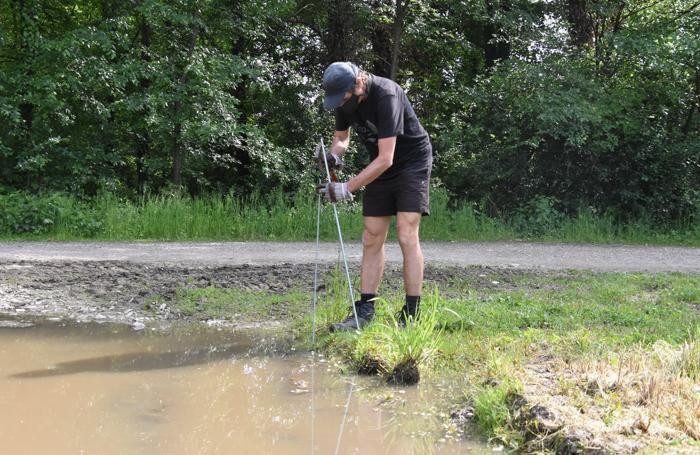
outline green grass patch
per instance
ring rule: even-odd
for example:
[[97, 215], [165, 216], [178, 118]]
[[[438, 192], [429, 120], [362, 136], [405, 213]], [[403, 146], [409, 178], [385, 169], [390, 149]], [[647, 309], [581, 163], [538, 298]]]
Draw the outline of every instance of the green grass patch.
[[474, 408], [475, 421], [483, 433], [491, 436], [511, 448], [517, 448], [522, 443], [523, 439], [517, 430], [513, 428], [510, 405], [513, 395], [520, 392], [520, 386], [518, 382], [512, 379], [507, 379], [492, 387], [479, 387], [472, 397]]
[[[495, 438], [508, 447], [516, 448], [524, 441], [513, 424], [509, 409], [511, 397], [522, 389], [517, 378], [526, 365], [541, 356], [572, 362], [611, 358], [611, 354], [640, 350], [652, 350], [660, 343], [666, 343], [682, 353], [678, 366], [679, 375], [697, 379], [699, 372], [700, 311], [696, 307], [700, 290], [700, 275], [580, 272], [568, 275], [525, 274], [508, 283], [508, 289], [480, 288], [475, 279], [456, 280], [442, 287], [443, 293], [428, 292], [423, 301], [427, 318], [405, 329], [397, 328], [392, 316], [403, 304], [401, 294], [388, 294], [377, 302], [375, 320], [361, 332], [335, 334], [325, 328], [348, 314], [347, 290], [339, 272], [330, 278], [318, 308], [318, 348], [345, 361], [351, 371], [363, 371], [388, 377], [395, 365], [409, 358], [416, 359], [422, 378], [451, 378], [462, 385], [463, 402], [473, 405], [476, 425], [489, 437]], [[307, 319], [302, 333], [311, 333]]]
[[273, 320], [288, 322], [305, 314], [308, 310], [308, 293], [297, 291], [279, 295], [262, 292], [254, 292], [235, 289], [224, 289], [213, 287], [196, 288], [182, 287], [176, 291], [174, 308], [182, 314], [200, 319], [224, 319], [233, 320], [237, 322], [263, 322]]
[[[283, 194], [280, 190], [266, 194], [232, 195], [207, 195], [194, 198], [179, 194], [147, 196], [137, 200], [122, 199], [107, 193], [91, 199], [82, 199], [59, 193], [36, 195], [18, 192], [0, 194], [0, 239], [96, 240], [228, 240], [233, 241], [256, 240], [273, 240], [288, 241], [311, 240], [315, 237], [317, 200], [315, 194], [299, 192], [292, 196]], [[700, 245], [700, 224], [681, 220], [674, 225], [655, 226], [645, 220], [620, 224], [609, 217], [582, 211], [575, 217], [514, 214], [507, 218], [489, 217], [469, 204], [452, 204], [443, 188], [433, 188], [431, 195], [431, 216], [424, 219], [420, 229], [423, 240], [448, 241], [483, 241], [527, 239], [541, 241], [607, 243]], [[354, 203], [337, 205], [340, 220], [347, 239], [360, 240], [362, 231], [361, 195]], [[328, 204], [323, 205], [320, 237], [325, 240], [335, 240], [337, 234], [332, 210]], [[393, 228], [389, 238], [396, 238]]]

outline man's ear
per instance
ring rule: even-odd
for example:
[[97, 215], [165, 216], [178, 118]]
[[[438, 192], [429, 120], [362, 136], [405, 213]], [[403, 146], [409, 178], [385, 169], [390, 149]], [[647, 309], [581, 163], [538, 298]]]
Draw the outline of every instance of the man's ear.
[[[364, 79], [360, 76], [358, 76], [356, 80], [355, 85], [353, 89], [353, 94], [354, 94], [358, 96], [366, 95], [365, 90], [366, 85], [364, 83]], [[359, 89], [360, 93], [356, 93]]]

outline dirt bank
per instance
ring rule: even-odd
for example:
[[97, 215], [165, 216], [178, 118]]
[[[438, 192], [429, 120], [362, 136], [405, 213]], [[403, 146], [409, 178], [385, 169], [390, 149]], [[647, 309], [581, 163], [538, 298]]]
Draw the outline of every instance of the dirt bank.
[[[295, 290], [312, 290], [314, 264], [238, 265], [217, 266], [199, 265], [167, 265], [147, 264], [125, 261], [16, 261], [0, 263], [0, 313], [18, 316], [40, 316], [66, 318], [83, 322], [96, 321], [127, 323], [139, 328], [150, 322], [164, 322], [189, 319], [172, 307], [177, 289], [184, 287], [202, 288], [209, 287], [282, 294]], [[516, 289], [516, 277], [535, 274], [567, 274], [565, 272], [472, 266], [462, 267], [429, 265], [426, 270], [426, 286], [460, 282], [473, 288], [492, 287], [506, 289]], [[385, 289], [402, 287], [401, 268], [396, 264], [388, 264], [386, 272]], [[277, 314], [265, 324], [280, 324], [290, 316], [282, 304]], [[325, 263], [320, 268], [320, 275], [327, 278], [336, 264]], [[232, 319], [221, 323], [236, 326], [238, 321]]]
[[[83, 321], [104, 321], [129, 323], [139, 328], [150, 321], [169, 321], [181, 319], [183, 315], [174, 310], [171, 303], [177, 289], [184, 286], [248, 290], [281, 294], [296, 289], [311, 289], [316, 251], [314, 243], [249, 242], [210, 243], [172, 242], [144, 243], [83, 242], [0, 242], [0, 313], [15, 315], [36, 315], [67, 318]], [[601, 271], [673, 271], [700, 274], [700, 248], [621, 246], [601, 246], [517, 243], [466, 243], [426, 242], [426, 285], [460, 282], [471, 289], [488, 286], [506, 289], [518, 289], [517, 278], [527, 275], [559, 275], [571, 269]], [[394, 242], [387, 245], [387, 268], [385, 286], [398, 287], [402, 286], [400, 249]], [[339, 252], [336, 243], [323, 243], [318, 254], [322, 276], [339, 263]], [[361, 250], [361, 245], [350, 243], [346, 249], [353, 271], [357, 273]]]

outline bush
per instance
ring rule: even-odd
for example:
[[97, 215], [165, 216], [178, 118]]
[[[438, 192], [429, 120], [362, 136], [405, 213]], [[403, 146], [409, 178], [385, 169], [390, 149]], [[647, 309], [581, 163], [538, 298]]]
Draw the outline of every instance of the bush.
[[0, 205], [2, 208], [2, 213], [0, 216], [0, 231], [7, 234], [45, 234], [52, 231], [60, 215], [60, 206], [56, 196], [45, 198], [37, 198], [18, 192], [14, 192], [6, 195], [0, 195]]
[[73, 237], [92, 238], [99, 232], [102, 226], [99, 213], [87, 203], [81, 202], [75, 198], [58, 193], [54, 193], [46, 195], [34, 195], [18, 192], [14, 192], [6, 194], [0, 194], [0, 234], [9, 236], [16, 235], [52, 235], [63, 233]]
[[502, 63], [491, 76], [480, 81], [467, 97], [471, 101], [464, 114], [453, 118], [451, 133], [441, 138], [442, 148], [436, 160], [437, 172], [452, 194], [468, 200], [483, 201], [490, 214], [502, 216], [543, 207], [543, 200], [555, 201], [556, 209], [568, 215], [575, 215], [582, 207], [589, 207], [600, 213], [609, 213], [622, 221], [647, 219], [659, 224], [697, 219], [697, 190], [700, 186], [700, 138], [695, 129], [686, 130], [687, 107], [683, 104], [688, 90], [686, 80], [674, 81], [676, 67], [671, 63], [658, 69], [658, 73], [626, 61], [617, 62], [624, 71], [603, 75], [589, 58], [561, 59], [555, 56], [537, 63], [514, 60]]

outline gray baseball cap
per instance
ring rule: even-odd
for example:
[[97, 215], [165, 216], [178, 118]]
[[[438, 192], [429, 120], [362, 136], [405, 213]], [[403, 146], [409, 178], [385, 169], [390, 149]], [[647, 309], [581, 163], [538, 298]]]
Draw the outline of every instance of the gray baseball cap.
[[352, 90], [359, 72], [359, 68], [355, 65], [349, 62], [334, 62], [325, 69], [323, 77], [322, 87], [325, 92], [324, 103], [324, 108], [328, 110], [332, 110], [341, 106], [346, 92]]

